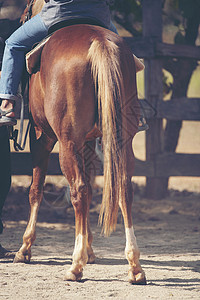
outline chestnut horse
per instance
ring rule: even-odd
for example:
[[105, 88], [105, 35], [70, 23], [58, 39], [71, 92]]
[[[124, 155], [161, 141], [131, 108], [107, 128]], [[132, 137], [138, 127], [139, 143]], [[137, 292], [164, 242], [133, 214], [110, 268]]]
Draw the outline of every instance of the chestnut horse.
[[75, 214], [75, 244], [72, 264], [65, 276], [66, 280], [79, 281], [82, 277], [82, 271], [87, 262], [93, 262], [95, 258], [91, 244], [93, 239], [89, 224], [89, 207], [92, 196], [92, 189], [90, 183], [90, 175], [91, 163], [88, 163], [88, 156], [92, 160], [95, 144], [95, 138], [102, 135], [104, 152], [104, 187], [100, 220], [103, 224], [104, 233], [108, 235], [115, 229], [117, 221], [118, 207], [120, 207], [124, 220], [126, 239], [125, 253], [129, 264], [129, 282], [137, 284], [146, 284], [145, 274], [141, 267], [139, 260], [139, 251], [134, 233], [131, 211], [133, 195], [131, 182], [134, 166], [134, 158], [132, 148], [132, 140], [137, 131], [140, 111], [137, 95], [135, 63], [130, 50], [119, 36], [104, 28], [87, 24], [69, 26], [56, 31], [47, 42], [42, 51], [40, 69], [30, 77], [29, 94], [30, 108], [34, 125], [31, 134], [31, 149], [33, 160], [33, 176], [29, 194], [30, 208], [30, 215], [28, 224], [23, 237], [23, 245], [16, 254], [15, 262], [23, 262], [30, 261], [31, 255], [31, 247], [36, 237], [35, 231], [37, 215], [42, 198], [43, 186], [47, 169], [49, 155], [57, 141], [59, 142], [59, 159], [62, 172], [69, 182], [71, 199]]

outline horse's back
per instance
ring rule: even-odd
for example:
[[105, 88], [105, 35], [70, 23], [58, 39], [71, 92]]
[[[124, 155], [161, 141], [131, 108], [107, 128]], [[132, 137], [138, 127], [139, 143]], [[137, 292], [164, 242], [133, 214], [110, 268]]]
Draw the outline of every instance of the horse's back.
[[[102, 27], [91, 25], [84, 24], [80, 25], [76, 25], [65, 27], [55, 32], [50, 39], [46, 45], [42, 55], [42, 59], [47, 59], [47, 61], [56, 62], [56, 65], [60, 60], [61, 64], [65, 62], [67, 69], [70, 62], [73, 61], [73, 63], [81, 59], [81, 60], [87, 64], [89, 63], [88, 55], [88, 51], [92, 43], [97, 39], [100, 43], [104, 44], [108, 41], [110, 41], [117, 45], [121, 52], [126, 51], [126, 55], [132, 56], [129, 48], [125, 44], [122, 38], [109, 30]], [[43, 66], [47, 68], [51, 65], [45, 61]]]

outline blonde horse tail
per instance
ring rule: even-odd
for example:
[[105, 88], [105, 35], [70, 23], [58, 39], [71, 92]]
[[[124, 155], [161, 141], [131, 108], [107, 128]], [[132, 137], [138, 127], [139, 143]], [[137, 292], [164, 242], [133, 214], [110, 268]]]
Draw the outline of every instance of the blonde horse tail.
[[119, 47], [113, 42], [107, 39], [104, 40], [94, 39], [89, 49], [88, 55], [94, 80], [96, 84], [96, 91], [98, 95], [98, 107], [99, 119], [103, 136], [104, 166], [104, 186], [102, 204], [98, 223], [103, 224], [103, 230], [105, 235], [108, 235], [116, 229], [117, 218], [118, 214], [119, 202], [121, 199], [125, 199], [126, 187], [126, 180], [127, 176], [126, 171], [126, 152], [123, 146], [125, 130], [123, 130], [123, 123], [122, 104], [125, 103], [123, 100], [125, 96], [124, 91], [124, 87], [121, 68]]

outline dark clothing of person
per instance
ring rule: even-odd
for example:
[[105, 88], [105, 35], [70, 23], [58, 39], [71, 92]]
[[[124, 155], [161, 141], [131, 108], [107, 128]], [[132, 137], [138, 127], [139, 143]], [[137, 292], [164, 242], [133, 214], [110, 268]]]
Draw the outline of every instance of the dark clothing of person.
[[2, 126], [1, 128], [0, 126], [0, 235], [3, 231], [3, 226], [1, 218], [2, 214], [2, 210], [8, 193], [10, 188], [11, 182], [11, 173], [10, 154], [10, 146], [9, 141], [7, 128], [6, 126]]
[[84, 18], [88, 19], [91, 18], [100, 22], [107, 28], [110, 28], [110, 21], [111, 23], [109, 5], [107, 0], [51, 0], [46, 3], [43, 7], [41, 12], [39, 13], [45, 25], [48, 29], [55, 24], [64, 21], [68, 20]]

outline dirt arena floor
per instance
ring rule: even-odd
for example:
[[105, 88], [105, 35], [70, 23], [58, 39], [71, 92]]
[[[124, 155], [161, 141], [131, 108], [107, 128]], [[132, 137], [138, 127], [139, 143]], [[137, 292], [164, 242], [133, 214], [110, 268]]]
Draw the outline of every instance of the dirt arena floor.
[[[146, 273], [147, 279], [147, 286], [138, 286], [130, 285], [127, 280], [128, 265], [124, 255], [125, 240], [123, 222], [119, 212], [117, 231], [107, 238], [101, 235], [101, 230], [98, 226], [98, 215], [101, 199], [101, 189], [96, 189], [91, 210], [91, 224], [94, 235], [93, 247], [97, 258], [95, 264], [85, 266], [82, 282], [67, 282], [63, 280], [66, 270], [70, 267], [74, 243], [74, 215], [72, 207], [63, 204], [59, 207], [49, 206], [48, 201], [43, 201], [38, 218], [37, 231], [37, 238], [32, 249], [32, 259], [30, 264], [13, 264], [10, 258], [0, 259], [0, 299], [18, 300], [53, 299], [147, 299], [200, 299], [200, 293], [200, 213], [200, 194], [192, 192], [171, 190], [169, 197], [161, 200], [149, 200], [143, 197], [143, 187], [136, 186], [133, 210], [133, 215], [137, 239], [141, 252], [141, 263]], [[28, 214], [28, 188], [16, 186], [12, 188], [6, 203], [3, 216], [5, 224], [5, 229], [1, 239], [3, 246], [13, 251], [17, 251], [21, 244]], [[62, 193], [62, 189], [57, 189], [49, 184], [47, 188], [56, 194]]]
[[[115, 299], [119, 300], [130, 299], [144, 300], [149, 299], [182, 299], [180, 300], [200, 299], [200, 178], [170, 178], [169, 195], [165, 199], [157, 200], [149, 200], [144, 197], [144, 178], [134, 178], [135, 195], [132, 210], [135, 232], [141, 252], [141, 263], [146, 273], [147, 281], [147, 286], [138, 286], [130, 285], [127, 280], [128, 265], [124, 255], [125, 239], [123, 221], [119, 211], [117, 230], [108, 239], [101, 235], [101, 229], [98, 225], [98, 215], [100, 207], [102, 191], [102, 177], [96, 177], [93, 201], [91, 207], [91, 225], [94, 236], [93, 247], [97, 258], [95, 263], [85, 267], [82, 282], [67, 282], [63, 280], [66, 271], [70, 266], [74, 243], [74, 213], [72, 207], [64, 201], [55, 202], [56, 198], [64, 193], [64, 187], [65, 183], [63, 177], [57, 175], [56, 179], [47, 176], [47, 183], [45, 187], [45, 199], [42, 203], [39, 213], [37, 227], [37, 238], [32, 248], [32, 259], [30, 264], [13, 264], [10, 258], [0, 259], [0, 300], [33, 300], [94, 299]], [[0, 237], [0, 241], [3, 246], [13, 251], [17, 251], [21, 245], [29, 210], [28, 197], [28, 188], [30, 184], [31, 178], [26, 176], [14, 176], [12, 187], [7, 199], [3, 212], [3, 219], [5, 227], [4, 233]], [[178, 147], [178, 152], [199, 153], [200, 147], [200, 137], [198, 133], [200, 129], [200, 124], [190, 122], [181, 133], [181, 137]], [[137, 134], [134, 147], [136, 155], [139, 159], [144, 159], [144, 134]]]

